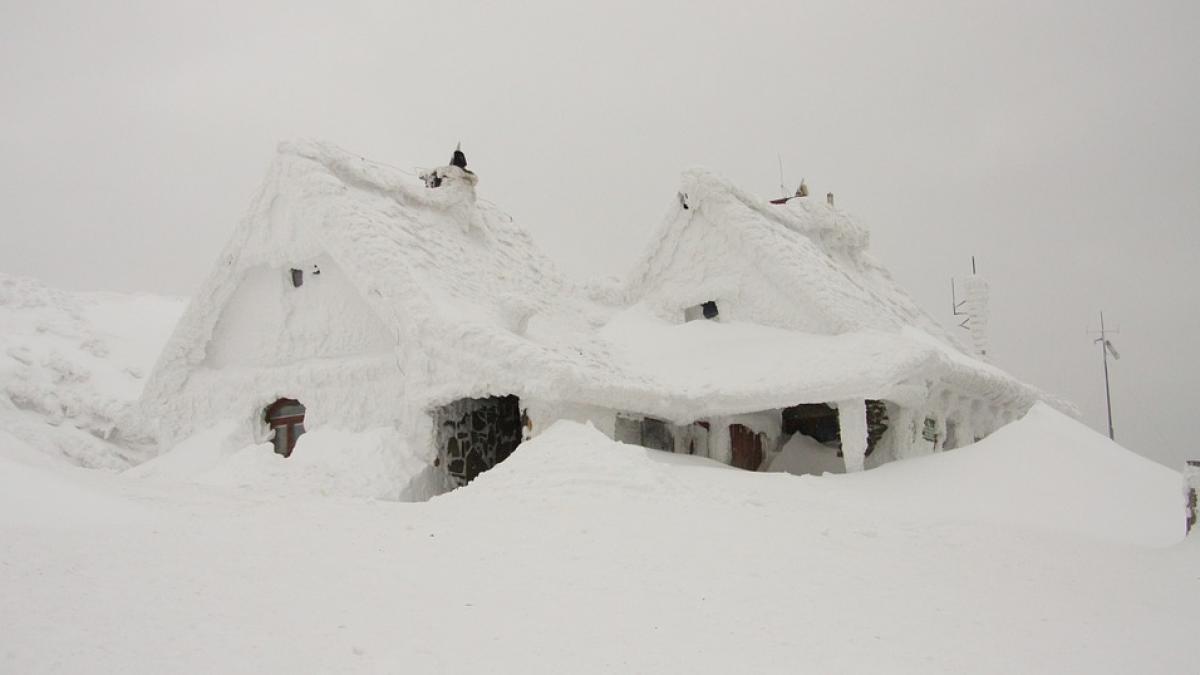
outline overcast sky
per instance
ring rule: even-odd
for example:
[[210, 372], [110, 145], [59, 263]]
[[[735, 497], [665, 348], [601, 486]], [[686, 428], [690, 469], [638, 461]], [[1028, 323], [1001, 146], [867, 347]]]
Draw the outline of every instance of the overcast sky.
[[872, 230], [872, 250], [927, 310], [950, 322], [950, 275], [968, 272], [972, 254], [992, 286], [994, 362], [1020, 377], [1075, 401], [1093, 428], [1105, 427], [1100, 353], [1088, 333], [1104, 309], [1123, 359], [1111, 365], [1118, 441], [1177, 468], [1185, 456], [1200, 459], [1197, 425], [1200, 323], [1200, 46], [1200, 2], [648, 2], [334, 2], [0, 2], [0, 270], [70, 288], [189, 293], [200, 283], [260, 183], [278, 140], [297, 137], [325, 138], [357, 153], [405, 168], [442, 164], [459, 139], [481, 179], [479, 192], [529, 228], [540, 245], [575, 275], [622, 274], [668, 206], [681, 168], [706, 165], [767, 198], [779, 192], [778, 156], [790, 191], [805, 176], [816, 194], [831, 191]]

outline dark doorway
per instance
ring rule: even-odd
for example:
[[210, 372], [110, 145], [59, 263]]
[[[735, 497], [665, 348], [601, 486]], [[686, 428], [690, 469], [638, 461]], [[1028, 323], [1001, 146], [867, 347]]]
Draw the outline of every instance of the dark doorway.
[[474, 399], [462, 399], [438, 409], [435, 414], [438, 455], [437, 462], [458, 485], [465, 485], [487, 470], [509, 457], [522, 440], [523, 428], [519, 400], [515, 395]]
[[304, 424], [305, 406], [294, 399], [283, 398], [276, 401], [265, 410], [264, 418], [268, 425], [273, 431], [272, 442], [276, 453], [284, 457], [290, 457], [299, 436], [305, 432]]
[[795, 433], [801, 433], [829, 446], [840, 447], [840, 428], [837, 410], [823, 403], [816, 404], [801, 404], [782, 410], [782, 429], [785, 436]]
[[732, 459], [731, 464], [736, 467], [757, 472], [764, 459], [762, 443], [762, 435], [741, 424], [731, 424], [729, 428], [732, 452]]

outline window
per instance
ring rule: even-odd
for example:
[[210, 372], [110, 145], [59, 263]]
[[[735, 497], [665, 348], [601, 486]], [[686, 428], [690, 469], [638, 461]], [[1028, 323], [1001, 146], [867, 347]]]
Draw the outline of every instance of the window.
[[284, 399], [278, 400], [266, 409], [264, 416], [266, 422], [273, 431], [272, 442], [276, 453], [284, 457], [290, 457], [298, 439], [305, 431], [304, 424], [305, 406], [293, 399]]
[[303, 271], [299, 269], [292, 268], [290, 271], [290, 275], [292, 286], [298, 288], [303, 284]]
[[674, 452], [674, 436], [670, 427], [665, 421], [649, 417], [640, 417], [623, 414], [618, 414], [615, 423], [615, 440], [625, 443], [663, 451]]

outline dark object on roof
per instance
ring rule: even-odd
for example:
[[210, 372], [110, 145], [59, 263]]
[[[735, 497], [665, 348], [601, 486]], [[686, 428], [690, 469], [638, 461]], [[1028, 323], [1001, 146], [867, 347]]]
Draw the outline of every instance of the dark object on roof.
[[467, 161], [465, 155], [461, 150], [461, 143], [457, 145], [450, 161], [450, 165], [459, 167], [460, 168], [466, 170], [467, 166]]

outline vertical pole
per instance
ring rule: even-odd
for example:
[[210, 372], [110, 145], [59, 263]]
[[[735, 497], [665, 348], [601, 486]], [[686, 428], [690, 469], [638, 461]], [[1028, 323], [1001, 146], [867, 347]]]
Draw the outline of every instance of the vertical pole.
[[1111, 397], [1109, 379], [1109, 374], [1107, 360], [1108, 347], [1104, 324], [1103, 311], [1100, 312], [1101, 336], [1100, 345], [1101, 343], [1104, 370], [1108, 431], [1111, 440], [1115, 440], [1112, 417]]
[[779, 173], [781, 193], [781, 197], [786, 198], [789, 196], [786, 188], [784, 184], [784, 178], [782, 161], [781, 154], [777, 155], [779, 169]]

